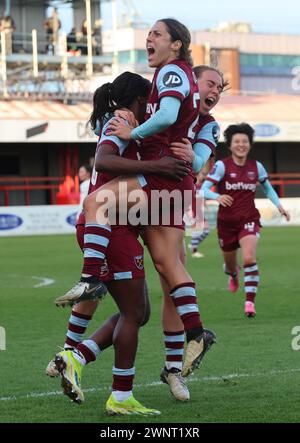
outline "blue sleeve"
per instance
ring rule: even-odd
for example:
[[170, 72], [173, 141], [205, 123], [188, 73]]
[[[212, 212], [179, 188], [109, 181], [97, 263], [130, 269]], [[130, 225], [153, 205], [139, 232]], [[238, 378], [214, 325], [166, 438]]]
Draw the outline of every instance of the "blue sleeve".
[[203, 143], [194, 143], [193, 147], [195, 154], [194, 161], [193, 159], [192, 166], [193, 170], [197, 175], [200, 171], [205, 165], [210, 157], [212, 153], [212, 151], [210, 147]]
[[267, 198], [270, 199], [273, 204], [278, 208], [280, 205], [280, 201], [278, 196], [276, 192], [267, 178], [265, 181], [261, 182], [262, 187]]
[[192, 165], [194, 172], [198, 173], [203, 167], [207, 162], [211, 155], [213, 155], [219, 139], [220, 131], [220, 127], [216, 121], [213, 121], [206, 124], [196, 135], [195, 142], [193, 148], [195, 153], [195, 157]]
[[258, 180], [261, 184], [268, 179], [268, 175], [266, 170], [262, 164], [260, 162], [256, 161], [258, 172]]
[[195, 143], [203, 143], [207, 145], [211, 148], [212, 154], [214, 154], [215, 149], [217, 146], [219, 140], [220, 134], [220, 129], [219, 125], [216, 121], [212, 121], [203, 126], [203, 128], [196, 135], [195, 139]]
[[205, 180], [202, 185], [201, 187], [201, 191], [202, 189], [204, 193], [204, 198], [206, 199], [217, 200], [220, 195], [220, 194], [213, 192], [209, 189], [213, 186], [213, 183], [211, 181], [207, 180]]
[[111, 113], [107, 113], [102, 117], [101, 122], [101, 124], [99, 120], [96, 121], [96, 126], [94, 130], [93, 131], [95, 135], [99, 137], [101, 135], [102, 129], [107, 122], [112, 118], [115, 116]]
[[211, 170], [207, 176], [207, 179], [212, 182], [216, 184], [222, 180], [225, 174], [225, 167], [223, 162], [219, 160], [213, 166]]
[[131, 139], [142, 139], [162, 131], [176, 122], [180, 108], [181, 102], [178, 98], [174, 97], [163, 97], [160, 102], [160, 109], [149, 119], [146, 122], [132, 130], [131, 135]]
[[99, 120], [96, 121], [96, 126], [94, 130], [93, 131], [95, 135], [99, 137], [101, 133], [101, 126]]
[[123, 140], [116, 136], [112, 135], [106, 135], [106, 131], [108, 127], [110, 122], [113, 119], [110, 119], [104, 126], [102, 131], [100, 141], [99, 139], [98, 146], [102, 144], [111, 144], [117, 147], [119, 151], [120, 156], [122, 156], [124, 151], [128, 145], [130, 141]]

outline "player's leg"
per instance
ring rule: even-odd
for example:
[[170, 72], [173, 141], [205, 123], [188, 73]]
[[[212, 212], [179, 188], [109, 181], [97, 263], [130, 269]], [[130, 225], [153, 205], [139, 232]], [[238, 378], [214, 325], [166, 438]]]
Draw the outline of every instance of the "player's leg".
[[106, 404], [106, 410], [109, 415], [116, 415], [139, 414], [148, 415], [159, 414], [159, 410], [149, 409], [140, 404], [134, 397], [132, 392], [133, 388], [133, 381], [135, 373], [134, 363], [138, 344], [138, 333], [140, 327], [148, 316], [145, 295], [145, 287], [143, 278], [142, 279], [128, 280], [125, 285], [118, 281], [114, 282], [116, 291], [112, 293], [114, 299], [120, 310], [120, 317], [116, 325], [113, 336], [113, 343], [115, 351], [115, 358], [113, 370], [113, 376], [112, 393]]
[[[75, 348], [83, 341], [83, 337], [90, 321], [99, 304], [99, 298], [94, 300], [88, 300], [77, 303], [73, 306], [71, 314], [69, 321], [64, 348], [67, 349]], [[78, 244], [82, 251], [84, 247], [84, 231], [85, 227], [84, 224], [76, 224], [76, 236]], [[115, 325], [114, 315], [112, 318], [108, 320], [108, 336], [110, 332], [109, 329], [111, 329], [111, 335]]]
[[219, 244], [222, 251], [224, 263], [223, 268], [225, 273], [229, 275], [228, 284], [228, 289], [232, 292], [236, 292], [239, 287], [239, 278], [240, 268], [238, 262], [237, 254], [239, 246], [239, 229], [233, 228], [224, 227], [222, 223], [218, 222], [217, 228]]
[[242, 255], [244, 271], [244, 285], [246, 301], [245, 302], [245, 315], [250, 318], [255, 316], [256, 314], [254, 303], [258, 288], [259, 282], [259, 271], [256, 258], [256, 253], [257, 245], [259, 238], [255, 233], [255, 235], [246, 235], [239, 239], [240, 243]]
[[[115, 237], [109, 250], [108, 259], [112, 269], [111, 275], [116, 279], [112, 284], [112, 295], [120, 311], [120, 317], [115, 327], [112, 339], [115, 351], [115, 359], [113, 371], [113, 391], [107, 403], [106, 407], [109, 414], [126, 414], [131, 413], [152, 414], [157, 412], [145, 408], [135, 400], [132, 394], [132, 385], [135, 371], [134, 366], [135, 356], [138, 343], [138, 336], [139, 328], [148, 321], [150, 313], [150, 306], [145, 279], [143, 260], [143, 248], [136, 237], [138, 233], [121, 229], [118, 236]], [[123, 281], [118, 279], [123, 276]]]
[[[95, 341], [101, 349], [102, 351], [107, 348], [113, 345], [113, 337], [116, 326], [120, 318], [120, 312], [111, 317], [92, 334], [89, 339]], [[146, 281], [144, 279], [144, 311], [140, 326], [144, 326], [148, 321], [150, 317], [150, 303]], [[106, 282], [110, 294], [115, 295], [117, 298], [120, 285], [117, 281]], [[134, 288], [130, 287], [130, 282], [135, 280], [120, 280], [122, 287], [126, 290], [134, 290]]]
[[[65, 338], [64, 349], [72, 349], [77, 348], [78, 344], [82, 342], [85, 332], [97, 308], [99, 303], [98, 299], [94, 300], [88, 300], [80, 302], [74, 305], [68, 322], [66, 337]], [[79, 246], [81, 250], [83, 249], [84, 239], [84, 224], [76, 224], [76, 238]], [[51, 377], [55, 377], [59, 375], [58, 371], [55, 364], [55, 359], [53, 358], [49, 363], [46, 369], [46, 374]]]
[[[147, 292], [145, 292], [145, 282], [143, 278], [138, 279], [129, 279], [106, 282], [107, 286], [119, 309], [119, 313], [111, 317], [86, 340], [85, 340], [77, 346], [77, 350], [81, 355], [81, 364], [85, 366], [95, 359], [103, 350], [112, 345], [116, 348], [120, 347], [124, 349], [122, 340], [125, 340], [128, 348], [128, 352], [124, 352], [122, 366], [131, 364], [134, 359], [137, 346], [137, 338], [139, 327], [147, 321], [149, 317], [149, 302]], [[94, 349], [97, 344], [100, 351], [94, 354]], [[120, 362], [116, 361], [117, 368]], [[130, 337], [130, 344], [127, 343]], [[125, 337], [121, 336], [125, 333]]]
[[[73, 350], [65, 350], [56, 355], [55, 360], [56, 370], [62, 375], [62, 385], [64, 393], [77, 403], [81, 403], [85, 400], [81, 388], [81, 378], [83, 367], [95, 360], [105, 349], [113, 344], [114, 333], [122, 313], [117, 313], [111, 317], [86, 340], [84, 340]], [[121, 295], [124, 299], [124, 294], [131, 293], [137, 290], [137, 286], [133, 284], [137, 280], [120, 280], [117, 282], [112, 281], [106, 283], [110, 293], [117, 298]], [[139, 293], [143, 298], [142, 305], [145, 307], [140, 311], [138, 320], [139, 326], [143, 325], [148, 321], [150, 313], [150, 306], [145, 283], [143, 279], [139, 279], [139, 292], [143, 286], [143, 294]], [[135, 320], [134, 324], [138, 323]]]
[[56, 306], [62, 306], [84, 300], [102, 298], [106, 292], [106, 288], [101, 279], [101, 268], [104, 263], [108, 247], [111, 237], [111, 225], [116, 223], [116, 218], [120, 213], [119, 209], [124, 207], [124, 213], [120, 214], [125, 217], [129, 208], [137, 202], [128, 202], [128, 195], [133, 191], [140, 191], [139, 197], [143, 200], [141, 204], [147, 204], [138, 177], [118, 177], [87, 196], [84, 202], [85, 225], [84, 234], [84, 243], [83, 247], [84, 255], [83, 266], [80, 281], [68, 292], [55, 300]]
[[204, 221], [204, 226], [202, 231], [192, 231], [191, 239], [189, 244], [189, 248], [191, 252], [193, 258], [202, 258], [203, 254], [198, 251], [198, 249], [201, 243], [207, 238], [210, 233], [210, 230], [208, 222], [205, 218]]
[[198, 367], [205, 353], [216, 339], [212, 331], [204, 330], [202, 324], [196, 296], [195, 284], [182, 263], [180, 259], [180, 253], [185, 232], [181, 229], [162, 226], [147, 226], [147, 245], [154, 264], [157, 270], [163, 277], [170, 289], [170, 295], [183, 324], [188, 343], [182, 372], [183, 376], [189, 375], [194, 369]]
[[[169, 286], [161, 275], [159, 275], [163, 293], [162, 316], [162, 321], [164, 337], [165, 351], [165, 363], [164, 368], [161, 373], [161, 380], [169, 385], [171, 393], [179, 400], [184, 401], [189, 399], [189, 393], [184, 379], [181, 374], [183, 364], [184, 344], [185, 340], [184, 327], [182, 322], [170, 295]], [[185, 242], [183, 239], [180, 257], [183, 264], [185, 265], [186, 257]], [[142, 235], [145, 244], [147, 244], [147, 234], [144, 229]]]
[[[92, 318], [94, 313], [98, 307], [99, 301], [95, 300], [93, 301], [84, 301], [74, 305], [68, 321], [67, 330], [63, 347], [66, 350], [71, 350], [77, 347], [83, 340], [84, 335]], [[51, 377], [55, 377], [59, 375], [58, 371], [55, 364], [55, 359], [53, 358], [48, 364], [46, 368], [46, 374]]]
[[223, 253], [224, 267], [224, 272], [228, 275], [229, 275], [228, 285], [228, 289], [233, 293], [237, 291], [239, 287], [239, 277], [240, 269], [237, 256], [238, 249], [234, 249], [236, 250], [228, 251], [222, 251]]
[[[170, 391], [177, 400], [184, 401], [189, 400], [190, 396], [185, 380], [182, 376], [183, 359], [185, 338], [184, 327], [176, 308], [170, 296], [170, 291], [168, 286], [163, 277], [160, 274], [160, 281], [163, 292], [162, 321], [164, 337], [165, 353], [165, 364], [160, 377], [163, 382], [169, 385]], [[183, 240], [181, 253], [180, 257], [183, 264], [185, 265], [186, 259], [186, 252], [185, 243]]]

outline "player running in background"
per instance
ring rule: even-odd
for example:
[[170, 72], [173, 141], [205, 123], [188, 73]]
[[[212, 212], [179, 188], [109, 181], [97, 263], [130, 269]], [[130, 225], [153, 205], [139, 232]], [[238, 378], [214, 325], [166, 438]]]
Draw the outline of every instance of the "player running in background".
[[[80, 301], [73, 309], [69, 322], [64, 351], [57, 354], [54, 363], [50, 362], [46, 372], [53, 376], [60, 372], [64, 391], [73, 401], [80, 403], [84, 400], [80, 385], [82, 367], [94, 360], [102, 351], [113, 344], [115, 349], [115, 362], [113, 370], [113, 391], [106, 405], [109, 414], [121, 414], [136, 413], [145, 415], [158, 413], [158, 411], [146, 408], [136, 401], [132, 394], [132, 387], [135, 370], [134, 363], [136, 353], [139, 327], [147, 322], [149, 315], [149, 302], [144, 290], [145, 286], [143, 260], [143, 249], [138, 241], [139, 227], [114, 225], [106, 260], [98, 270], [99, 277], [105, 282], [121, 313], [113, 316], [87, 340], [83, 340], [83, 336], [90, 320], [97, 307], [97, 301]], [[93, 130], [101, 121], [102, 133], [97, 145], [94, 168], [89, 193], [121, 173], [154, 173], [180, 177], [182, 171], [184, 176], [187, 172], [183, 161], [172, 158], [163, 158], [158, 161], [137, 162], [130, 159], [137, 160], [137, 143], [133, 141], [127, 142], [106, 134], [107, 126], [116, 109], [131, 109], [138, 120], [143, 120], [147, 96], [150, 88], [150, 82], [138, 75], [126, 72], [117, 77], [112, 84], [108, 83], [97, 89], [94, 95], [94, 109], [90, 120]], [[77, 237], [80, 248], [87, 247], [94, 235], [93, 226], [89, 225], [90, 230], [87, 234], [84, 230], [84, 217], [83, 213], [77, 223]], [[96, 244], [101, 247], [103, 239]], [[68, 304], [66, 300], [60, 304]], [[103, 172], [98, 175], [97, 170]]]
[[[239, 246], [241, 249], [244, 273], [244, 286], [246, 299], [245, 304], [245, 315], [253, 318], [256, 314], [254, 303], [258, 288], [260, 277], [256, 257], [256, 251], [261, 224], [259, 211], [255, 208], [255, 194], [257, 182], [260, 183], [266, 195], [274, 204], [282, 215], [289, 221], [290, 215], [282, 206], [277, 194], [269, 182], [267, 173], [261, 162], [247, 158], [253, 143], [254, 129], [246, 123], [241, 124], [231, 125], [224, 131], [225, 144], [231, 153], [230, 157], [217, 161], [202, 186], [205, 198], [219, 201], [219, 207], [217, 219], [217, 226], [219, 242], [224, 258], [224, 272], [229, 275], [229, 288], [230, 292], [236, 292], [239, 286], [239, 275], [240, 269], [237, 259], [237, 253]], [[215, 193], [210, 190], [213, 185], [217, 185], [219, 193]]]
[[[203, 213], [203, 225], [200, 230], [196, 228], [197, 229], [192, 229], [191, 234], [191, 239], [188, 248], [190, 249], [192, 258], [203, 258], [204, 256], [198, 249], [201, 243], [207, 238], [210, 233], [210, 229], [208, 221]], [[202, 193], [201, 188], [205, 175], [201, 170], [197, 176], [197, 181], [195, 184], [196, 188], [195, 193], [196, 193], [195, 198], [195, 206], [198, 199], [202, 199]], [[209, 210], [206, 204], [205, 199], [203, 203], [204, 205], [204, 210], [207, 211]], [[197, 214], [193, 213], [194, 219]]]
[[[120, 120], [111, 122], [109, 135], [115, 135], [123, 139], [139, 139], [143, 141], [141, 152], [142, 161], [149, 160], [157, 160], [171, 154], [169, 146], [171, 142], [181, 141], [185, 137], [194, 138], [193, 130], [198, 122], [199, 106], [199, 94], [198, 87], [192, 72], [189, 47], [190, 43], [190, 34], [186, 27], [174, 19], [163, 19], [156, 22], [147, 36], [147, 46], [149, 66], [156, 68], [152, 88], [148, 102], [145, 123], [133, 129]], [[156, 268], [166, 281], [174, 304], [183, 323], [187, 338], [187, 346], [182, 374], [188, 376], [198, 364], [215, 339], [214, 333], [203, 329], [195, 291], [195, 284], [180, 260], [180, 252], [184, 235], [182, 218], [184, 210], [183, 204], [180, 211], [180, 224], [174, 220], [174, 207], [171, 208], [171, 225], [156, 225], [146, 226], [147, 245]], [[101, 187], [102, 194], [110, 190], [115, 197], [104, 205], [98, 202], [99, 191], [90, 194], [85, 200], [84, 207], [86, 225], [93, 224], [97, 232], [93, 231], [95, 240], [100, 237], [105, 239], [99, 249], [96, 241], [84, 247], [84, 263], [81, 280], [78, 284], [58, 300], [73, 298], [78, 300], [87, 294], [94, 297], [100, 296], [105, 290], [97, 271], [104, 261], [111, 234], [110, 225], [103, 222], [112, 205], [117, 209], [120, 201], [120, 184], [127, 186], [127, 196], [133, 191], [145, 191], [149, 198], [152, 191], [166, 190], [170, 193], [177, 189], [182, 196], [185, 191], [193, 192], [195, 182], [191, 169], [189, 174], [180, 181], [163, 179], [156, 175], [149, 175], [129, 177], [120, 177]], [[128, 210], [133, 206], [131, 202], [126, 201]]]

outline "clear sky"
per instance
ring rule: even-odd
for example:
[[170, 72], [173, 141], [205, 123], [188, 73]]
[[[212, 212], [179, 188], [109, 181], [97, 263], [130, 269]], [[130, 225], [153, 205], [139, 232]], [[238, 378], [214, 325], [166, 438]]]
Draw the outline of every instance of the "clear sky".
[[[173, 17], [178, 19], [188, 26], [190, 30], [194, 30], [215, 27], [222, 21], [245, 21], [251, 23], [255, 32], [272, 33], [285, 33], [300, 34], [300, 0], [285, 0], [281, 1], [269, 0], [160, 0], [117, 0], [118, 10], [120, 14], [126, 9], [123, 5], [132, 3], [143, 19], [150, 26], [156, 19], [166, 17]], [[104, 21], [104, 27], [107, 28], [111, 26], [111, 4], [109, 1], [102, 4], [102, 14]], [[65, 6], [60, 12], [60, 16], [62, 20], [64, 29], [68, 32], [72, 25], [71, 14]]]

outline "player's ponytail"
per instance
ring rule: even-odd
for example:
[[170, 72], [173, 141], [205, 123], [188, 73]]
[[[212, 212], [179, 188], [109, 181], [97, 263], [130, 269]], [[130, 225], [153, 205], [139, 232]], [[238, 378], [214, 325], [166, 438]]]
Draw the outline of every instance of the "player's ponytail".
[[110, 93], [111, 83], [108, 82], [97, 88], [94, 93], [93, 98], [93, 110], [89, 120], [92, 129], [95, 130], [97, 125], [97, 121], [101, 123], [105, 114], [110, 112]]
[[129, 108], [137, 97], [147, 97], [150, 91], [151, 83], [140, 75], [129, 72], [125, 72], [120, 75], [111, 83], [107, 83], [96, 89], [93, 98], [93, 111], [89, 120], [92, 129], [94, 130], [99, 126], [96, 122], [100, 122], [100, 128], [103, 126], [105, 116], [113, 113], [116, 109], [125, 108]]

